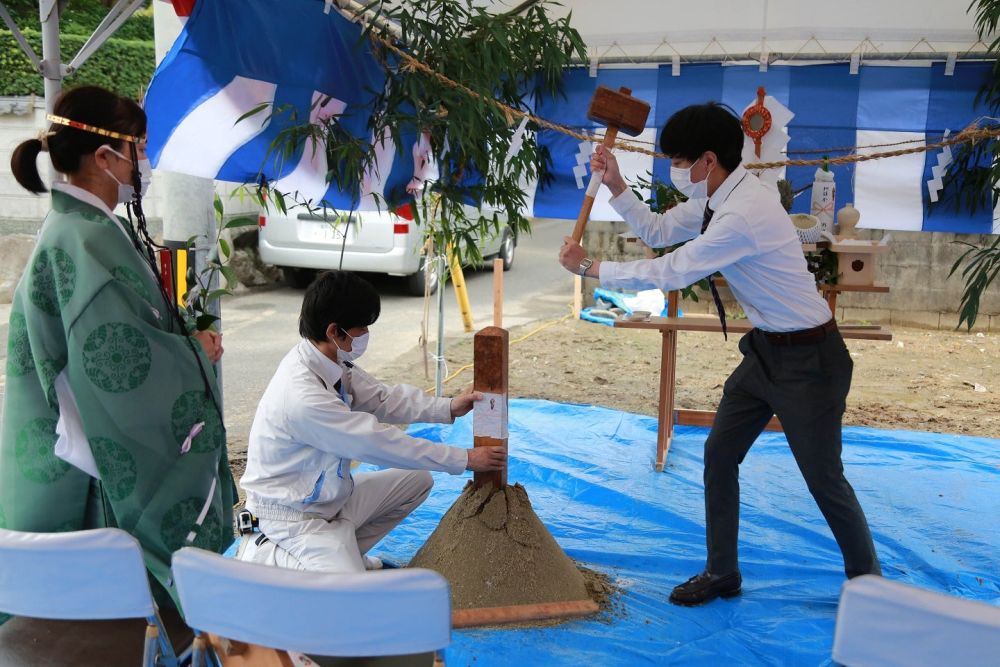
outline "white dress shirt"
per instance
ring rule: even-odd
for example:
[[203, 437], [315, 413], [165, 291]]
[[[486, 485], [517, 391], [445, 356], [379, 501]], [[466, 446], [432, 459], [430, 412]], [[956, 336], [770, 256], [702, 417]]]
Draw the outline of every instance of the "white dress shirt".
[[[830, 308], [817, 291], [814, 277], [809, 273], [798, 236], [776, 193], [763, 185], [756, 176], [738, 166], [709, 199], [689, 200], [663, 213], [654, 213], [629, 190], [611, 199], [611, 205], [649, 247], [660, 248], [691, 240], [682, 247], [661, 257], [628, 262], [601, 261], [600, 267], [601, 286], [634, 289], [659, 288], [665, 290], [681, 289], [718, 271], [723, 275], [736, 299], [753, 325], [763, 330], [780, 332], [806, 329], [821, 325], [832, 318]], [[715, 213], [704, 235], [700, 234], [706, 203]]]
[[354, 490], [351, 464], [354, 459], [390, 468], [444, 471], [455, 475], [464, 472], [468, 461], [468, 449], [447, 446], [411, 436], [391, 425], [418, 422], [452, 422], [450, 399], [430, 397], [412, 385], [385, 386], [353, 364], [334, 363], [305, 338], [284, 357], [260, 401], [250, 433], [246, 472], [239, 483], [247, 494], [247, 508], [260, 518], [289, 521], [320, 517], [328, 520], [336, 516]]

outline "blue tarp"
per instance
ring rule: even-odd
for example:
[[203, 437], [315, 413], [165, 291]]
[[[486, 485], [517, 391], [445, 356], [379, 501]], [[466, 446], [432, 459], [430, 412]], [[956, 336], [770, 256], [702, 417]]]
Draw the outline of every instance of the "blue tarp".
[[[675, 607], [666, 601], [671, 587], [701, 570], [705, 558], [702, 473], [702, 449], [707, 429], [677, 426], [664, 473], [653, 472], [656, 419], [593, 406], [559, 404], [536, 400], [510, 401], [510, 481], [525, 485], [536, 512], [571, 558], [610, 575], [623, 591], [624, 616], [575, 621], [549, 628], [456, 631], [445, 658], [448, 666], [541, 665], [730, 664], [829, 665], [839, 590], [844, 580], [840, 552], [798, 472], [782, 433], [763, 433], [742, 466], [741, 567], [744, 579], [743, 597], [694, 608]], [[867, 514], [887, 578], [1000, 606], [1000, 439], [848, 427], [843, 433], [846, 473]], [[405, 561], [414, 554], [456, 498], [467, 478], [440, 474], [430, 498], [373, 551]], [[452, 425], [414, 425], [411, 434], [460, 446], [472, 445], [471, 414]]]

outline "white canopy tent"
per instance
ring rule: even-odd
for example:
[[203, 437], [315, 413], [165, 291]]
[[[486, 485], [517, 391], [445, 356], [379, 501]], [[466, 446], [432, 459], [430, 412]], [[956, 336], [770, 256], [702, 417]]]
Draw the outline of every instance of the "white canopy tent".
[[[974, 15], [966, 12], [968, 1], [899, 0], [820, 2], [813, 0], [703, 0], [695, 3], [676, 0], [619, 0], [612, 4], [588, 0], [579, 1], [567, 0], [549, 11], [560, 17], [572, 12], [572, 22], [599, 63], [651, 61], [668, 62], [677, 54], [683, 62], [695, 59], [729, 60], [748, 57], [758, 61], [763, 51], [771, 62], [801, 58], [811, 59], [857, 53], [866, 59], [916, 57], [945, 60], [951, 52], [958, 57], [982, 56], [986, 50], [975, 32]], [[497, 8], [535, 3], [490, 2]]]

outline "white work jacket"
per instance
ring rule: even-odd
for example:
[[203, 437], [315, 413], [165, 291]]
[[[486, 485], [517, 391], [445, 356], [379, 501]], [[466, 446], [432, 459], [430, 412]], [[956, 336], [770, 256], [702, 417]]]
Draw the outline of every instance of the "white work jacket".
[[247, 495], [247, 509], [259, 517], [275, 520], [295, 520], [320, 517], [329, 520], [336, 516], [353, 491], [352, 462], [357, 460], [391, 468], [442, 471], [460, 475], [467, 466], [468, 450], [412, 437], [392, 425], [419, 422], [452, 423], [450, 399], [431, 397], [410, 385], [386, 386], [351, 363], [335, 363], [320, 352], [310, 341], [304, 339], [284, 357], [261, 399], [250, 432], [246, 471], [239, 483]]

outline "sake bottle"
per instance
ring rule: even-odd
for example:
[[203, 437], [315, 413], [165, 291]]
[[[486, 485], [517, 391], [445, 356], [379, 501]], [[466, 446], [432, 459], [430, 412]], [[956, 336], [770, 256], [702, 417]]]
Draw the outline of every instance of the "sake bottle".
[[818, 218], [821, 231], [832, 234], [834, 227], [834, 212], [836, 187], [833, 172], [829, 170], [828, 156], [824, 156], [824, 164], [816, 171], [812, 191], [810, 213]]

